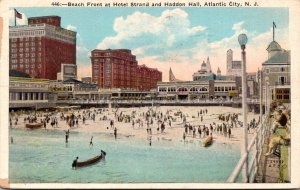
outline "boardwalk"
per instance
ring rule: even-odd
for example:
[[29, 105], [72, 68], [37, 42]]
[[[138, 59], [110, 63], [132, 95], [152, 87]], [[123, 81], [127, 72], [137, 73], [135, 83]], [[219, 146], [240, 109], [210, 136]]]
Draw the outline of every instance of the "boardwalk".
[[[261, 157], [260, 162], [255, 180], [255, 182], [260, 183], [280, 183], [285, 182], [289, 183], [290, 181], [290, 150], [290, 146], [284, 145], [280, 145], [275, 152], [275, 153], [269, 156], [265, 156], [270, 139], [270, 135], [265, 141], [263, 148], [262, 156]], [[285, 132], [286, 134], [286, 130], [282, 129], [280, 129], [275, 132], [278, 134], [284, 135]]]
[[[254, 137], [250, 140], [248, 145], [247, 152], [242, 155], [239, 161], [236, 165], [227, 181], [228, 182], [238, 182], [238, 177], [242, 170], [243, 165], [248, 165], [248, 169], [246, 171], [246, 177], [242, 182], [259, 183], [289, 183], [291, 178], [290, 175], [291, 170], [290, 163], [290, 117], [288, 113], [288, 108], [281, 106], [273, 110], [271, 114], [267, 113], [263, 117], [261, 125], [256, 131]], [[280, 113], [281, 109], [284, 113]], [[283, 119], [285, 124], [282, 124]]]

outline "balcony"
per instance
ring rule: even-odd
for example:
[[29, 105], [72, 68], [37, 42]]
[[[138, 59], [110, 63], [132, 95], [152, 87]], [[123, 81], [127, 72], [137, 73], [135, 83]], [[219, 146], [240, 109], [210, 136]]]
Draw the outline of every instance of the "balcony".
[[290, 82], [275, 82], [275, 86], [290, 86]]

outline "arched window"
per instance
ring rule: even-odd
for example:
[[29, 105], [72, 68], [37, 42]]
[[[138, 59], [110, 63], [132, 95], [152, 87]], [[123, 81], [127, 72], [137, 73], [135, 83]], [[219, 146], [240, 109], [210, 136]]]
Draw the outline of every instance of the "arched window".
[[201, 91], [205, 92], [208, 91], [206, 87], [203, 87], [202, 86]]
[[190, 90], [190, 92], [197, 92], [199, 90], [195, 87], [192, 87]]
[[182, 87], [178, 88], [179, 93], [180, 92], [184, 92], [187, 91], [187, 88], [183, 87]]

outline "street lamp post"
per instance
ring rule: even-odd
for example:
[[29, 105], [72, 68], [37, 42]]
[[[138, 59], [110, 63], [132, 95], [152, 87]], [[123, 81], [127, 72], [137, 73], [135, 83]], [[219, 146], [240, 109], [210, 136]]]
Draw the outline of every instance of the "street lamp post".
[[269, 76], [265, 77], [265, 117], [268, 113], [268, 95], [269, 81], [269, 77], [267, 77]]
[[269, 77], [266, 77], [265, 80], [266, 96], [265, 98], [266, 100], [265, 105], [266, 103], [265, 108], [265, 119], [267, 123], [266, 126], [266, 135], [270, 134], [269, 133], [269, 126], [268, 128], [269, 124], [268, 126], [269, 122], [268, 124], [269, 120], [269, 111], [270, 107], [269, 98], [268, 99], [269, 95]]
[[247, 183], [249, 182], [248, 169], [248, 153], [247, 148], [248, 144], [247, 127], [247, 86], [246, 63], [246, 54], [245, 50], [247, 41], [248, 40], [246, 34], [240, 34], [238, 37], [238, 41], [241, 47], [242, 51], [241, 53], [242, 57], [242, 105], [243, 125], [243, 142], [241, 146], [241, 155], [242, 157], [245, 153], [247, 156], [246, 155], [246, 160], [244, 163], [242, 170], [242, 180]]
[[263, 122], [262, 118], [262, 114], [263, 110], [261, 109], [263, 109], [262, 102], [263, 104], [262, 99], [263, 95], [262, 88], [262, 80], [263, 82], [262, 77], [262, 70], [260, 70], [259, 73], [259, 92], [260, 96], [259, 94], [260, 100], [260, 127], [262, 127], [262, 120]]

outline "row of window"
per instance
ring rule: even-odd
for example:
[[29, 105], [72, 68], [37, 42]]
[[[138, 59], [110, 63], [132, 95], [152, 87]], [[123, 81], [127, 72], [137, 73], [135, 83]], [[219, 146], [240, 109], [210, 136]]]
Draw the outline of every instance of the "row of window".
[[48, 99], [48, 95], [47, 93], [31, 92], [21, 93], [23, 92], [18, 92], [16, 93], [11, 93], [9, 94], [10, 100], [46, 100]]
[[[19, 58], [23, 58], [25, 54], [26, 59], [27, 58], [30, 57], [34, 58], [32, 57], [36, 57], [36, 54], [34, 53], [26, 53], [22, 54], [24, 53], [18, 54], [12, 53], [11, 56], [11, 58], [17, 58], [19, 54]], [[37, 53], [38, 57], [41, 57], [41, 53]]]
[[[40, 68], [43, 66], [40, 64], [39, 63], [36, 67], [33, 63], [32, 65], [26, 64], [25, 65], [21, 64], [20, 63], [19, 68], [23, 69], [21, 68], [33, 68], [38, 67], [36, 68]], [[16, 64], [11, 64], [11, 69], [17, 69], [18, 67], [18, 65]]]
[[[22, 37], [26, 36], [25, 39], [26, 40], [28, 39], [29, 42], [29, 36], [41, 36], [45, 35], [45, 31], [43, 30], [34, 30], [32, 31], [18, 31], [10, 32], [10, 37]], [[33, 38], [35, 37], [30, 37]]]
[[224, 92], [233, 91], [237, 89], [234, 87], [215, 87], [215, 92]]
[[95, 57], [104, 56], [112, 56], [121, 57], [132, 58], [132, 55], [131, 55], [127, 53], [114, 53], [108, 52], [104, 52], [102, 53], [93, 53], [94, 58]]
[[[184, 92], [188, 91], [192, 92], [196, 92], [200, 91], [199, 92], [207, 91], [209, 90], [205, 87], [201, 87], [199, 88], [193, 87], [188, 90], [187, 88], [183, 87], [179, 87], [177, 90], [179, 92]], [[176, 92], [176, 89], [175, 87], [166, 88], [162, 87], [163, 88], [159, 88], [158, 91], [161, 92]]]
[[[193, 87], [188, 90], [187, 88], [183, 88], [181, 87], [177, 89], [177, 91], [181, 91], [181, 92], [185, 91], [196, 92], [208, 91], [209, 90], [205, 87], [201, 87], [199, 88]], [[232, 91], [236, 89], [235, 87], [215, 87], [215, 92], [225, 92]], [[174, 87], [170, 88], [159, 88], [158, 91], [161, 92], [175, 92], [176, 90], [176, 88]]]
[[288, 71], [288, 68], [284, 67], [280, 67], [282, 68], [271, 68], [273, 69], [267, 68], [265, 69], [266, 73], [275, 72], [284, 72]]
[[11, 59], [11, 63], [14, 64], [21, 63], [19, 64], [26, 63], [33, 63], [33, 64], [37, 62], [37, 63], [41, 63], [42, 59], [41, 58], [37, 58], [37, 59], [33, 57], [32, 58], [28, 59], [30, 58], [23, 58], [25, 59], [21, 58], [19, 60], [17, 59]]
[[21, 58], [23, 58], [25, 54], [25, 58], [26, 57], [37, 57], [35, 56], [40, 57], [42, 56], [42, 53], [40, 52], [36, 53], [38, 54], [32, 53], [24, 53], [24, 54], [22, 53], [18, 54], [12, 53], [11, 56], [13, 58], [17, 58], [19, 54], [20, 59]]
[[288, 95], [278, 95], [276, 96], [277, 100], [289, 100], [290, 98], [290, 96]]
[[14, 82], [10, 82], [10, 87], [16, 87], [31, 88], [48, 88], [48, 85], [44, 84], [27, 83]]
[[31, 42], [19, 43], [11, 42], [11, 47], [18, 47], [16, 46], [20, 47], [24, 47], [25, 46], [26, 47], [33, 46], [31, 47], [40, 46], [42, 45], [41, 41], [39, 42], [33, 42], [29, 43]]
[[97, 63], [101, 62], [100, 63], [106, 62], [110, 62], [111, 61], [116, 64], [125, 64], [123, 63], [130, 64], [134, 64], [137, 62], [131, 62], [127, 60], [121, 59], [105, 58], [106, 59], [102, 58], [96, 58], [92, 61], [96, 63]]
[[289, 94], [290, 92], [290, 90], [288, 89], [282, 89], [284, 90], [279, 89], [277, 90], [276, 91], [277, 94], [283, 94], [281, 93], [285, 94]]

